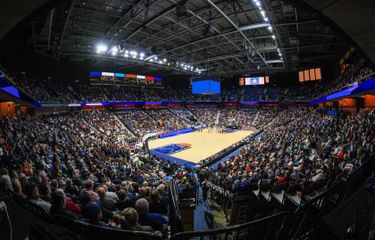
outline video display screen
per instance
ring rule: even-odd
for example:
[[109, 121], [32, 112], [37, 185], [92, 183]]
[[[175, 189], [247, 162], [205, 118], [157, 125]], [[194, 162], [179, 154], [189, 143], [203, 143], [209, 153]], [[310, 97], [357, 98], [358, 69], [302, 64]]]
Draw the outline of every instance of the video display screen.
[[221, 86], [219, 81], [215, 80], [200, 80], [196, 81], [193, 81], [192, 84], [192, 93], [195, 94], [220, 94], [221, 90]]
[[239, 86], [250, 86], [263, 85], [269, 83], [269, 76], [259, 76], [255, 77], [241, 77], [239, 80]]

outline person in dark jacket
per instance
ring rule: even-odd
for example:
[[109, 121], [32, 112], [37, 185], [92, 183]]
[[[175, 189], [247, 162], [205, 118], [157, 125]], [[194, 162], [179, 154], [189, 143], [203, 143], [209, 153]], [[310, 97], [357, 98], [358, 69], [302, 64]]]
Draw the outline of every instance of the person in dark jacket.
[[135, 206], [139, 216], [139, 223], [142, 225], [146, 226], [150, 226], [154, 229], [152, 230], [164, 232], [167, 228], [168, 221], [166, 217], [160, 214], [156, 213], [149, 213], [149, 205], [148, 201], [144, 198], [141, 198], [136, 201]]
[[66, 199], [67, 201], [64, 191], [61, 189], [57, 189], [56, 191], [52, 193], [51, 197], [52, 201], [52, 205], [50, 209], [50, 214], [53, 216], [60, 216], [75, 220], [77, 219], [76, 215], [68, 210], [66, 208]]

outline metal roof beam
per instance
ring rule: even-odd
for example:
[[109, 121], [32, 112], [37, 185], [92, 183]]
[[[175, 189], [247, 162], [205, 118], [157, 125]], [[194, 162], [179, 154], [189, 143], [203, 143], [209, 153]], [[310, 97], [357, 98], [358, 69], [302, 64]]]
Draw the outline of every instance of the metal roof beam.
[[254, 49], [256, 53], [267, 67], [269, 68], [270, 66], [267, 64], [265, 59], [259, 52], [255, 47], [254, 45], [247, 37], [239, 28], [222, 10], [210, 0], [205, 0], [209, 3], [221, 14], [225, 17], [228, 21], [244, 38], [247, 43]]
[[121, 41], [126, 41], [133, 37], [134, 36], [139, 32], [141, 31], [146, 27], [150, 25], [156, 21], [160, 18], [166, 15], [174, 10], [179, 4], [183, 4], [188, 1], [186, 0], [182, 0], [176, 4], [170, 6], [144, 23], [132, 33], [129, 35], [123, 40]]
[[[164, 52], [159, 54], [159, 55], [163, 55], [167, 53], [172, 52], [177, 50], [188, 46], [191, 45], [212, 39], [237, 32], [237, 30], [233, 30], [235, 31], [231, 31], [223, 33], [222, 33], [208, 37], [200, 39], [195, 40], [190, 42], [176, 47], [168, 50]], [[259, 24], [253, 24], [262, 27], [264, 27], [265, 26], [261, 23]], [[254, 29], [253, 27], [252, 29]]]

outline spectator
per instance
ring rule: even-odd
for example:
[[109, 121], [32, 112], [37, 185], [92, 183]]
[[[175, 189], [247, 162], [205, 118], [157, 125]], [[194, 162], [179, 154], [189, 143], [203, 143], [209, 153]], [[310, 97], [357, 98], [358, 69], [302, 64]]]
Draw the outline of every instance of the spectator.
[[121, 213], [121, 214], [129, 224], [131, 230], [136, 231], [142, 231], [149, 232], [153, 232], [153, 231], [152, 227], [148, 226], [143, 226], [139, 224], [138, 219], [138, 215], [137, 211], [133, 208], [125, 208]]
[[83, 211], [84, 219], [82, 219], [82, 221], [95, 225], [101, 226], [105, 226], [107, 225], [103, 222], [102, 221], [103, 217], [101, 208], [98, 203], [94, 202], [90, 202], [84, 207]]
[[76, 215], [74, 214], [70, 211], [66, 209], [66, 202], [67, 200], [64, 192], [62, 189], [58, 189], [54, 192], [53, 192], [51, 196], [52, 200], [52, 205], [50, 209], [50, 214], [53, 216], [60, 216], [75, 220], [77, 219]]
[[38, 188], [36, 184], [32, 182], [28, 182], [25, 186], [25, 193], [26, 195], [28, 200], [44, 209], [47, 212], [49, 212], [51, 207], [51, 204], [48, 202], [40, 198], [39, 192]]
[[156, 213], [149, 213], [149, 204], [147, 200], [143, 198], [139, 198], [135, 203], [135, 209], [137, 210], [139, 217], [139, 223], [142, 225], [147, 225], [152, 227], [152, 229], [164, 232], [166, 229], [168, 221], [167, 220], [163, 215]]

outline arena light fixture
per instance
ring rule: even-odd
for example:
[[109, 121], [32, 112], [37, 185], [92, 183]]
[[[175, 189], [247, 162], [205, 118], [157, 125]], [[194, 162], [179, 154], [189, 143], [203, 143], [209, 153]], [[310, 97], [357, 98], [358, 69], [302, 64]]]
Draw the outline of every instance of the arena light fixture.
[[99, 54], [106, 52], [108, 49], [108, 48], [105, 44], [98, 44], [96, 47], [98, 55]]
[[113, 46], [110, 51], [112, 56], [116, 56], [118, 52], [119, 51], [117, 46]]
[[[108, 46], [102, 43], [100, 43], [96, 45], [96, 53], [114, 56], [120, 56], [126, 58], [130, 58], [141, 61], [144, 61], [156, 64], [165, 65], [169, 67], [171, 66], [175, 66], [179, 69], [187, 71], [191, 71], [194, 72], [194, 66], [188, 64], [176, 62], [171, 62], [166, 58], [158, 59], [158, 55], [154, 54], [147, 56], [144, 52], [140, 52], [134, 49], [130, 49], [122, 48], [118, 45], [112, 45], [109, 49]], [[256, 25], [256, 27], [265, 27], [270, 24], [268, 23], [263, 23], [260, 25]], [[249, 26], [244, 26], [247, 27]], [[250, 26], [253, 27], [255, 26]]]
[[[273, 34], [274, 32], [274, 30], [271, 24], [270, 25], [270, 20], [268, 16], [267, 15], [267, 9], [263, 9], [263, 7], [260, 1], [258, 0], [253, 0], [253, 2], [259, 9], [264, 21], [269, 24], [267, 27], [268, 30], [271, 34], [272, 32], [272, 39], [275, 41], [276, 47], [278, 46], [278, 42], [277, 39], [276, 34]], [[278, 47], [277, 50], [278, 54], [281, 58], [282, 60], [282, 54], [279, 48]], [[259, 71], [259, 68], [258, 69]]]

